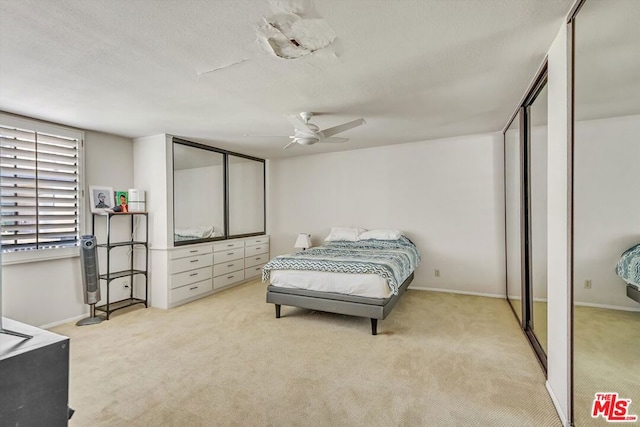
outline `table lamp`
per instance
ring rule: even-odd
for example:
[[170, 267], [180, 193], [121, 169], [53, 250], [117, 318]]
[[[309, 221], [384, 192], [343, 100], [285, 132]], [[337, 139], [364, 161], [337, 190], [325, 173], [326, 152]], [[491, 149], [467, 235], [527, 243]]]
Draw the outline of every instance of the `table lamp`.
[[311, 243], [310, 234], [300, 233], [297, 237], [294, 247], [298, 249], [302, 249], [305, 250], [310, 247], [311, 247]]

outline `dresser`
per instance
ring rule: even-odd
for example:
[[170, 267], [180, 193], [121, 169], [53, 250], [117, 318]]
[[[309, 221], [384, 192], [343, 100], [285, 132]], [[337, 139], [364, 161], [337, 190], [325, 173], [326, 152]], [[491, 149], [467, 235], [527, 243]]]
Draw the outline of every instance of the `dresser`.
[[219, 291], [260, 277], [264, 265], [269, 259], [269, 235], [212, 242], [162, 250], [152, 251], [151, 306], [166, 309], [190, 302]]

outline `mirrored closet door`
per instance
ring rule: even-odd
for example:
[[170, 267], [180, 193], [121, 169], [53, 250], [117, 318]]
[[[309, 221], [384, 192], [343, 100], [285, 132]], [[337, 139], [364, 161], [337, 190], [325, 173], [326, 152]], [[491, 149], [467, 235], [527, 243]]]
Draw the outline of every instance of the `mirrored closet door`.
[[630, 0], [607, 1], [585, 0], [572, 22], [574, 40], [573, 181], [573, 419], [575, 426], [596, 426], [609, 424], [602, 415], [592, 418], [592, 406], [597, 393], [617, 393], [619, 399], [632, 399], [629, 414], [640, 415], [640, 302], [632, 296], [640, 281], [640, 277], [629, 273], [618, 275], [618, 265], [631, 260], [622, 255], [640, 244], [640, 27], [640, 1]]
[[523, 230], [521, 212], [521, 200], [522, 194], [521, 187], [523, 168], [521, 167], [522, 153], [520, 135], [521, 115], [519, 110], [504, 134], [505, 180], [505, 230], [507, 299], [523, 328], [522, 301], [523, 286], [522, 239], [521, 230]]
[[226, 237], [226, 215], [225, 208], [226, 166], [224, 153], [216, 151], [210, 148], [203, 149], [200, 145], [186, 141], [176, 142], [174, 138], [173, 147], [173, 186], [174, 208], [174, 241], [176, 245], [216, 239], [222, 239]]
[[229, 237], [241, 237], [265, 233], [265, 160], [237, 155], [228, 155], [229, 191]]
[[522, 104], [504, 133], [505, 185], [506, 294], [514, 313], [531, 344], [542, 366], [546, 371], [547, 327], [547, 110], [547, 76], [545, 64], [529, 90]]

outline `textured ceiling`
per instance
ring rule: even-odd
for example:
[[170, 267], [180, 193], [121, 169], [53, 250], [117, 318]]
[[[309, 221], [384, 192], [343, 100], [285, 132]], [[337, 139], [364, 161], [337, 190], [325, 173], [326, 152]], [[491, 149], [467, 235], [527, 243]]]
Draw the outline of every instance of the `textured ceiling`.
[[[273, 158], [384, 145], [495, 131], [502, 129], [542, 61], [573, 0], [517, 0], [324, 1], [278, 0], [266, 1], [126, 0], [87, 1], [83, 0], [0, 0], [0, 109], [77, 127], [133, 137], [167, 133], [260, 157]], [[283, 115], [305, 111], [318, 114], [311, 120], [322, 129], [361, 117], [368, 123], [337, 136], [351, 138], [345, 144], [319, 144], [282, 150], [293, 130]], [[292, 36], [304, 51], [296, 52], [281, 42]], [[287, 51], [278, 57], [273, 45]], [[245, 135], [283, 135], [273, 138]]]

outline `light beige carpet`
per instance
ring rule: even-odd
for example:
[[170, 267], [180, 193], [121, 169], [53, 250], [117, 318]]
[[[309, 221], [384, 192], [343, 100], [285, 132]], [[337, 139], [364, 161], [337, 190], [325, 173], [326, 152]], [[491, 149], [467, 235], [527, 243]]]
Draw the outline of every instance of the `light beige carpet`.
[[275, 319], [273, 305], [265, 303], [265, 285], [255, 281], [168, 311], [151, 308], [130, 309], [99, 325], [79, 327], [69, 323], [52, 329], [71, 338], [70, 404], [76, 411], [70, 426], [490, 426], [560, 426], [560, 422], [544, 386], [545, 378], [509, 307], [506, 300], [408, 290], [388, 318], [379, 323], [379, 336], [371, 336], [369, 320], [287, 307], [283, 307], [283, 318]]
[[[640, 312], [634, 312], [578, 306], [574, 308], [574, 420], [576, 426], [603, 426], [608, 424], [602, 417], [594, 419], [590, 416], [595, 393], [602, 392], [618, 392], [620, 398], [632, 399], [630, 410], [631, 414], [640, 417]], [[631, 425], [635, 426], [640, 425], [640, 421]], [[624, 422], [619, 425], [630, 425]]]

